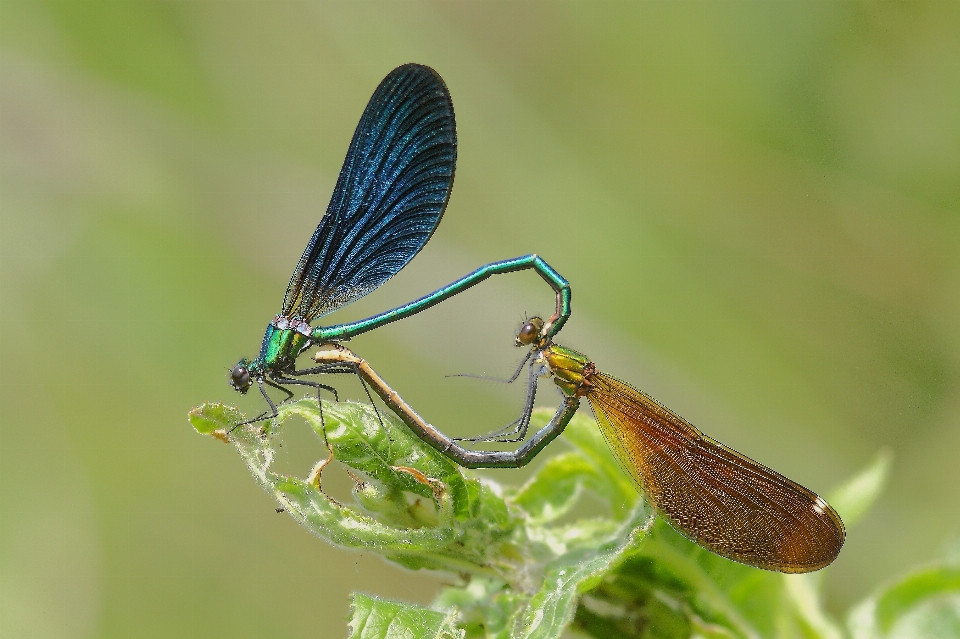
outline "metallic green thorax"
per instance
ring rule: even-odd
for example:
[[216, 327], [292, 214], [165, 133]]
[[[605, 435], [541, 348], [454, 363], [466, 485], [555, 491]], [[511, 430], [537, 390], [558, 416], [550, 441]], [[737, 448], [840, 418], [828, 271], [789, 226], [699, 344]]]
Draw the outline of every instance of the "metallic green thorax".
[[291, 369], [294, 365], [296, 358], [303, 349], [309, 346], [310, 338], [290, 328], [279, 329], [275, 326], [276, 319], [267, 326], [260, 353], [256, 361], [251, 364], [251, 370], [275, 370], [282, 371]]

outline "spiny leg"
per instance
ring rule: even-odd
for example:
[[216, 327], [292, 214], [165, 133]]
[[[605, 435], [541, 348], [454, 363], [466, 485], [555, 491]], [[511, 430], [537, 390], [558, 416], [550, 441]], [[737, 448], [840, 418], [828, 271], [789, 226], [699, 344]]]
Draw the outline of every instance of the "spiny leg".
[[[276, 378], [271, 379], [263, 378], [262, 380], [258, 380], [277, 389], [286, 394], [286, 397], [280, 402], [281, 404], [289, 400], [293, 397], [294, 393], [288, 389], [276, 382]], [[274, 408], [274, 412], [276, 417], [276, 408]], [[261, 390], [263, 390], [262, 385], [261, 386]], [[272, 402], [270, 406], [273, 406]]]
[[445, 376], [447, 377], [464, 377], [476, 379], [480, 379], [493, 381], [507, 384], [511, 384], [517, 380], [524, 367], [525, 367], [533, 354], [533, 349], [526, 354], [513, 374], [510, 378], [506, 379], [499, 378], [480, 375], [468, 374], [455, 374]]
[[526, 437], [534, 408], [538, 383], [540, 377], [544, 371], [543, 366], [539, 367], [531, 366], [528, 375], [528, 381], [527, 396], [521, 416], [518, 424], [515, 438], [502, 438], [497, 441], [511, 443], [523, 441]]
[[[273, 380], [279, 384], [283, 384], [302, 385], [315, 388], [317, 392], [318, 404], [320, 415], [321, 427], [325, 444], [330, 448], [326, 438], [325, 423], [323, 416], [322, 400], [320, 394], [321, 390], [326, 390], [330, 392], [334, 395], [336, 401], [339, 401], [336, 390], [327, 385], [312, 381], [273, 376]], [[308, 369], [304, 371], [294, 371], [294, 374], [300, 373], [305, 374], [312, 374], [318, 372], [314, 369]]]
[[[321, 432], [324, 443], [329, 452], [328, 458], [317, 463], [311, 471], [307, 480], [322, 492], [321, 483], [321, 475], [323, 470], [335, 457], [333, 449], [327, 437], [320, 390], [327, 390], [334, 395], [335, 400], [339, 402], [337, 391], [333, 387], [316, 382], [283, 378], [274, 378], [279, 382], [310, 386], [317, 389], [318, 404], [321, 424]], [[360, 375], [355, 364], [347, 363], [332, 363], [306, 369], [294, 371], [288, 374], [296, 376], [302, 376], [318, 374], [354, 374], [358, 376], [368, 398], [373, 406], [382, 429], [383, 423], [374, 403], [367, 384]], [[337, 502], [327, 495], [328, 499]]]
[[356, 374], [367, 396], [371, 406], [374, 410], [381, 428], [390, 440], [391, 442], [394, 441], [390, 437], [389, 433], [384, 424], [375, 402], [372, 397], [369, 386], [360, 373], [359, 367], [355, 364], [352, 365], [354, 375]]
[[[330, 500], [334, 503], [338, 503], [323, 491], [321, 484], [321, 477], [322, 471], [334, 458], [334, 451], [327, 438], [325, 428], [325, 421], [323, 417], [322, 406], [320, 395], [320, 390], [328, 390], [337, 398], [336, 391], [332, 387], [312, 381], [287, 378], [274, 375], [273, 379], [274, 385], [282, 389], [281, 384], [303, 385], [317, 389], [318, 404], [320, 413], [321, 428], [324, 444], [329, 453], [327, 458], [318, 462], [311, 470], [308, 476], [308, 482], [313, 485]], [[293, 374], [301, 373], [308, 374], [315, 371], [294, 371]], [[294, 394], [287, 391], [291, 396]]]
[[547, 445], [563, 431], [579, 407], [579, 398], [571, 396], [565, 397], [552, 419], [535, 433], [517, 451], [478, 451], [466, 449], [440, 431], [423, 420], [367, 363], [346, 348], [333, 352], [320, 351], [313, 356], [319, 362], [334, 362], [355, 365], [359, 373], [386, 405], [422, 440], [464, 468], [518, 468], [526, 465]]
[[278, 413], [276, 406], [265, 390], [264, 386], [264, 382], [283, 391], [288, 394], [287, 400], [293, 395], [290, 391], [269, 381], [258, 377], [257, 381], [259, 389], [271, 410], [265, 411], [256, 417], [252, 419], [241, 422], [237, 424], [227, 432], [231, 432], [237, 428], [244, 425], [251, 424], [277, 417]]
[[[325, 445], [330, 449], [332, 456], [332, 450], [326, 438], [325, 421], [323, 414], [321, 391], [326, 390], [334, 396], [335, 401], [339, 402], [339, 397], [336, 389], [331, 386], [311, 381], [275, 377], [276, 381], [297, 385], [303, 385], [315, 388], [317, 392], [318, 408], [320, 416], [322, 433]], [[335, 365], [326, 365], [300, 370], [293, 371], [289, 374], [296, 376], [303, 376], [315, 374], [332, 373], [341, 373], [352, 372], [352, 370], [345, 370], [343, 365], [333, 364]]]
[[[318, 402], [321, 400], [320, 391], [325, 390], [332, 394], [335, 400], [339, 402], [339, 398], [336, 389], [331, 386], [312, 381], [286, 378], [282, 378], [278, 376], [274, 376], [274, 380], [284, 384], [303, 385], [312, 387], [317, 389]], [[289, 374], [298, 377], [316, 374], [332, 372], [339, 372], [337, 371], [324, 370], [328, 367], [321, 366], [308, 369], [291, 371]]]
[[[381, 427], [383, 427], [383, 422], [377, 409], [369, 389], [363, 378], [359, 373], [357, 366], [351, 363], [330, 363], [315, 367], [292, 372], [291, 374], [297, 376], [302, 376], [316, 374], [353, 374], [357, 376], [376, 414]], [[336, 390], [331, 387], [324, 385], [319, 385], [323, 388], [330, 391], [334, 394], [336, 400], [339, 401]], [[318, 402], [320, 402], [319, 391], [318, 389]], [[322, 415], [322, 405], [321, 407], [321, 417]]]
[[[543, 366], [536, 366], [532, 364], [529, 368], [527, 394], [522, 412], [520, 417], [504, 427], [495, 431], [483, 435], [467, 438], [453, 438], [457, 441], [514, 443], [525, 440], [534, 407], [538, 381], [544, 370]], [[517, 437], [504, 437], [508, 434], [515, 434]]]
[[[508, 433], [518, 433], [522, 429], [526, 433], [526, 427], [520, 425], [525, 416], [521, 415], [521, 417], [511, 422], [504, 427], [486, 434], [474, 437], [454, 438], [457, 441], [479, 442], [482, 441], [499, 441], [510, 442], [521, 441], [514, 439], [502, 440], [499, 438]], [[461, 374], [449, 375], [446, 377], [465, 377], [477, 379], [484, 379], [507, 384], [511, 384], [517, 380], [525, 365], [526, 366], [534, 351], [530, 350], [523, 358], [515, 371], [510, 378], [506, 379], [470, 374]], [[527, 403], [529, 404], [529, 388]], [[527, 412], [526, 405], [523, 413]]]
[[509, 423], [503, 427], [485, 434], [471, 437], [457, 437], [451, 438], [455, 441], [470, 442], [514, 442], [520, 440], [512, 439], [500, 439], [507, 434], [513, 434], [519, 432], [520, 427], [519, 425], [524, 416], [521, 417]]

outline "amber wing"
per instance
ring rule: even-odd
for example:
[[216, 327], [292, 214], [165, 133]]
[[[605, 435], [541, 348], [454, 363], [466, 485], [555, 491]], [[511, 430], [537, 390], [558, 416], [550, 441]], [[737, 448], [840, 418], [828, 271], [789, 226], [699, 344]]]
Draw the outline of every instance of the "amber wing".
[[845, 535], [843, 523], [836, 512], [818, 495], [791, 480], [706, 436], [686, 421], [645, 394], [620, 380], [598, 373], [587, 396], [606, 440], [624, 468], [654, 507], [681, 534], [717, 554], [748, 565], [788, 573], [799, 573], [817, 570], [831, 563], [840, 551]]

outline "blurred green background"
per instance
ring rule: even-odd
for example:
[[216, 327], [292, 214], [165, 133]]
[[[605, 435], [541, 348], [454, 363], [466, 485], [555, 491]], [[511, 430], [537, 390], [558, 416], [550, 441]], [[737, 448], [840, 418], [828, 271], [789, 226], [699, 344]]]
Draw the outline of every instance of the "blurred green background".
[[[449, 84], [457, 112], [460, 144], [456, 185], [444, 221], [423, 253], [383, 289], [330, 318], [330, 323], [365, 316], [432, 290], [486, 262], [537, 251], [573, 283], [574, 313], [562, 341], [591, 355], [600, 367], [645, 389], [711, 435], [822, 493], [889, 446], [895, 454], [892, 480], [878, 507], [852, 531], [826, 582], [830, 608], [840, 611], [887, 577], [940, 555], [960, 524], [960, 2], [323, 3], [319, 2], [49, 2], [6, 0], [0, 6], [0, 69], [2, 394], [0, 620], [4, 637], [342, 637], [350, 590], [427, 603], [446, 576], [409, 573], [323, 544], [275, 511], [230, 448], [192, 432], [185, 411], [206, 400], [226, 400], [257, 411], [260, 399], [238, 397], [227, 387], [226, 370], [241, 356], [255, 356], [265, 325], [278, 311], [288, 276], [325, 207], [353, 129], [370, 94], [389, 69], [411, 60], [435, 67]], [[459, 300], [351, 343], [427, 418], [453, 434], [491, 430], [516, 414], [522, 390], [444, 375], [462, 372], [504, 374], [517, 363], [511, 334], [524, 314], [551, 312], [553, 297], [537, 277], [527, 274], [499, 278]], [[292, 427], [281, 463], [304, 476], [320, 446]], [[331, 491], [350, 488], [342, 473], [331, 473]], [[489, 472], [500, 481], [519, 481], [522, 473]], [[355, 380], [343, 379], [344, 394], [359, 396]]]

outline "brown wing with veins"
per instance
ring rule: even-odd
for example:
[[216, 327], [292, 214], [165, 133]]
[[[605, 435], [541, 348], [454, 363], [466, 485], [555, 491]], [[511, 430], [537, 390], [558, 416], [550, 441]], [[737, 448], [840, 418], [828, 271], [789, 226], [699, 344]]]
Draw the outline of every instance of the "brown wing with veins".
[[845, 537], [844, 526], [838, 514], [818, 495], [789, 479], [706, 436], [686, 421], [645, 394], [620, 380], [598, 373], [592, 377], [593, 385], [587, 395], [604, 436], [623, 467], [654, 507], [674, 528], [693, 541], [717, 554], [747, 565], [788, 573], [799, 573], [817, 570], [831, 563], [840, 551]]

